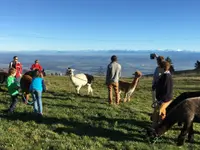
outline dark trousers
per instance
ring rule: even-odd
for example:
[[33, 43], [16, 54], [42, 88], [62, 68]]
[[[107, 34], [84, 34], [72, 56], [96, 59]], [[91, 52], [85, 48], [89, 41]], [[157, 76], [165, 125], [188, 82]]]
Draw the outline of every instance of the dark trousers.
[[18, 101], [17, 96], [19, 95], [13, 95], [15, 96], [11, 96], [11, 100], [12, 100], [9, 110], [11, 112], [13, 112], [15, 108]]

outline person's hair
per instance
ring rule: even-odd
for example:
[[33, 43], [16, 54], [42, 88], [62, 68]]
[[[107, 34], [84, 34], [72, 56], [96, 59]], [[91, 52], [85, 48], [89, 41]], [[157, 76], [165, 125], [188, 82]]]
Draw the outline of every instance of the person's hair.
[[37, 69], [35, 69], [33, 75], [35, 77], [40, 77], [40, 71]]
[[18, 56], [14, 56], [13, 59], [16, 59], [17, 57]]
[[16, 69], [14, 68], [10, 68], [8, 72], [9, 75], [11, 75], [15, 73], [16, 71]]
[[162, 65], [160, 64], [164, 61], [164, 57], [163, 56], [159, 56], [158, 55], [157, 60], [158, 65]]
[[37, 59], [36, 58], [35, 63], [40, 61]]
[[165, 71], [168, 71], [170, 68], [171, 64], [167, 61], [162, 61], [161, 66]]
[[114, 54], [111, 58], [111, 60], [112, 62], [117, 61], [117, 56], [115, 55]]

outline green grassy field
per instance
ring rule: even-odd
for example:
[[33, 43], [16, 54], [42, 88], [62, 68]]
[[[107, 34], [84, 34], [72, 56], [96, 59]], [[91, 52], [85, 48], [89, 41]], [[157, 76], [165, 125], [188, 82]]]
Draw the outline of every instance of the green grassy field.
[[[68, 149], [73, 150], [108, 150], [112, 149], [123, 150], [167, 150], [178, 149], [175, 143], [177, 137], [180, 132], [180, 128], [176, 125], [163, 136], [159, 141], [154, 144], [150, 143], [143, 130], [151, 124], [148, 113], [152, 113], [151, 102], [151, 84], [152, 78], [142, 77], [138, 86], [130, 102], [122, 103], [118, 106], [116, 105], [110, 106], [107, 102], [107, 89], [104, 83], [104, 78], [95, 78], [95, 81], [93, 85], [94, 92], [94, 96], [86, 96], [87, 88], [85, 87], [81, 89], [81, 95], [79, 96], [75, 94], [75, 90], [71, 82], [68, 77], [54, 77], [49, 76], [44, 79], [48, 82], [48, 91], [43, 94], [43, 101], [44, 117], [42, 121], [32, 114], [33, 109], [31, 105], [26, 105], [19, 101], [14, 114], [6, 115], [1, 112], [0, 115], [0, 149], [17, 150], [26, 149], [37, 150], [46, 149], [64, 150]], [[196, 91], [200, 89], [200, 77], [185, 77], [174, 77], [174, 97], [185, 91]], [[194, 128], [196, 132], [194, 144], [185, 143], [185, 145], [178, 148], [181, 149], [199, 149], [200, 139], [200, 128], [198, 124], [195, 124]], [[10, 98], [1, 93], [0, 98], [0, 111], [9, 108]], [[131, 81], [131, 79], [125, 79], [123, 80]]]

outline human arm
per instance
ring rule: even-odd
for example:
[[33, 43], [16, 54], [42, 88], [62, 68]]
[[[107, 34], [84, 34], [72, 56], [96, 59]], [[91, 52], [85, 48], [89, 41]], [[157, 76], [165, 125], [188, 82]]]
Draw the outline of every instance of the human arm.
[[121, 65], [119, 65], [119, 79], [121, 76]]
[[18, 83], [14, 81], [14, 78], [8, 77], [7, 80], [6, 84], [8, 89], [19, 89], [19, 84], [16, 84]]
[[158, 75], [159, 77], [158, 73], [159, 75], [158, 71], [158, 67], [156, 67], [155, 71], [154, 71], [152, 85], [152, 90], [154, 91], [156, 87], [156, 83], [158, 80]]
[[43, 71], [41, 70], [43, 69], [41, 65], [39, 63], [39, 71]]
[[33, 63], [30, 69], [31, 70], [33, 70], [35, 66]]
[[106, 85], [110, 84], [109, 83], [110, 78], [111, 74], [111, 71], [108, 64], [107, 68], [106, 77]]
[[44, 80], [42, 80], [42, 84], [43, 92], [46, 92], [46, 86]]
[[12, 66], [13, 62], [10, 62], [9, 65], [9, 69], [13, 67]]
[[20, 78], [22, 75], [22, 70], [23, 72], [22, 65], [19, 61], [19, 68]]

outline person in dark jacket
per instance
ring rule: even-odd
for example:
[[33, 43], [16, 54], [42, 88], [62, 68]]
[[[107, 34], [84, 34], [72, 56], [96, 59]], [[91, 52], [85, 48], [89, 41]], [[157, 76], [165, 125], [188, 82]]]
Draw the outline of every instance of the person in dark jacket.
[[173, 81], [172, 76], [169, 70], [170, 68], [170, 63], [166, 61], [163, 61], [161, 65], [164, 70], [164, 73], [160, 76], [159, 81], [158, 79], [155, 89], [156, 87], [156, 93], [157, 105], [154, 111], [152, 118], [153, 123], [153, 127], [155, 127], [159, 122], [159, 121], [164, 119], [166, 115], [166, 110], [167, 106], [171, 103], [173, 96]]
[[163, 74], [164, 70], [161, 66], [162, 62], [164, 61], [164, 57], [162, 56], [156, 56], [157, 66], [155, 70], [153, 75], [152, 88], [152, 101], [153, 103], [156, 102], [156, 85], [161, 75]]

